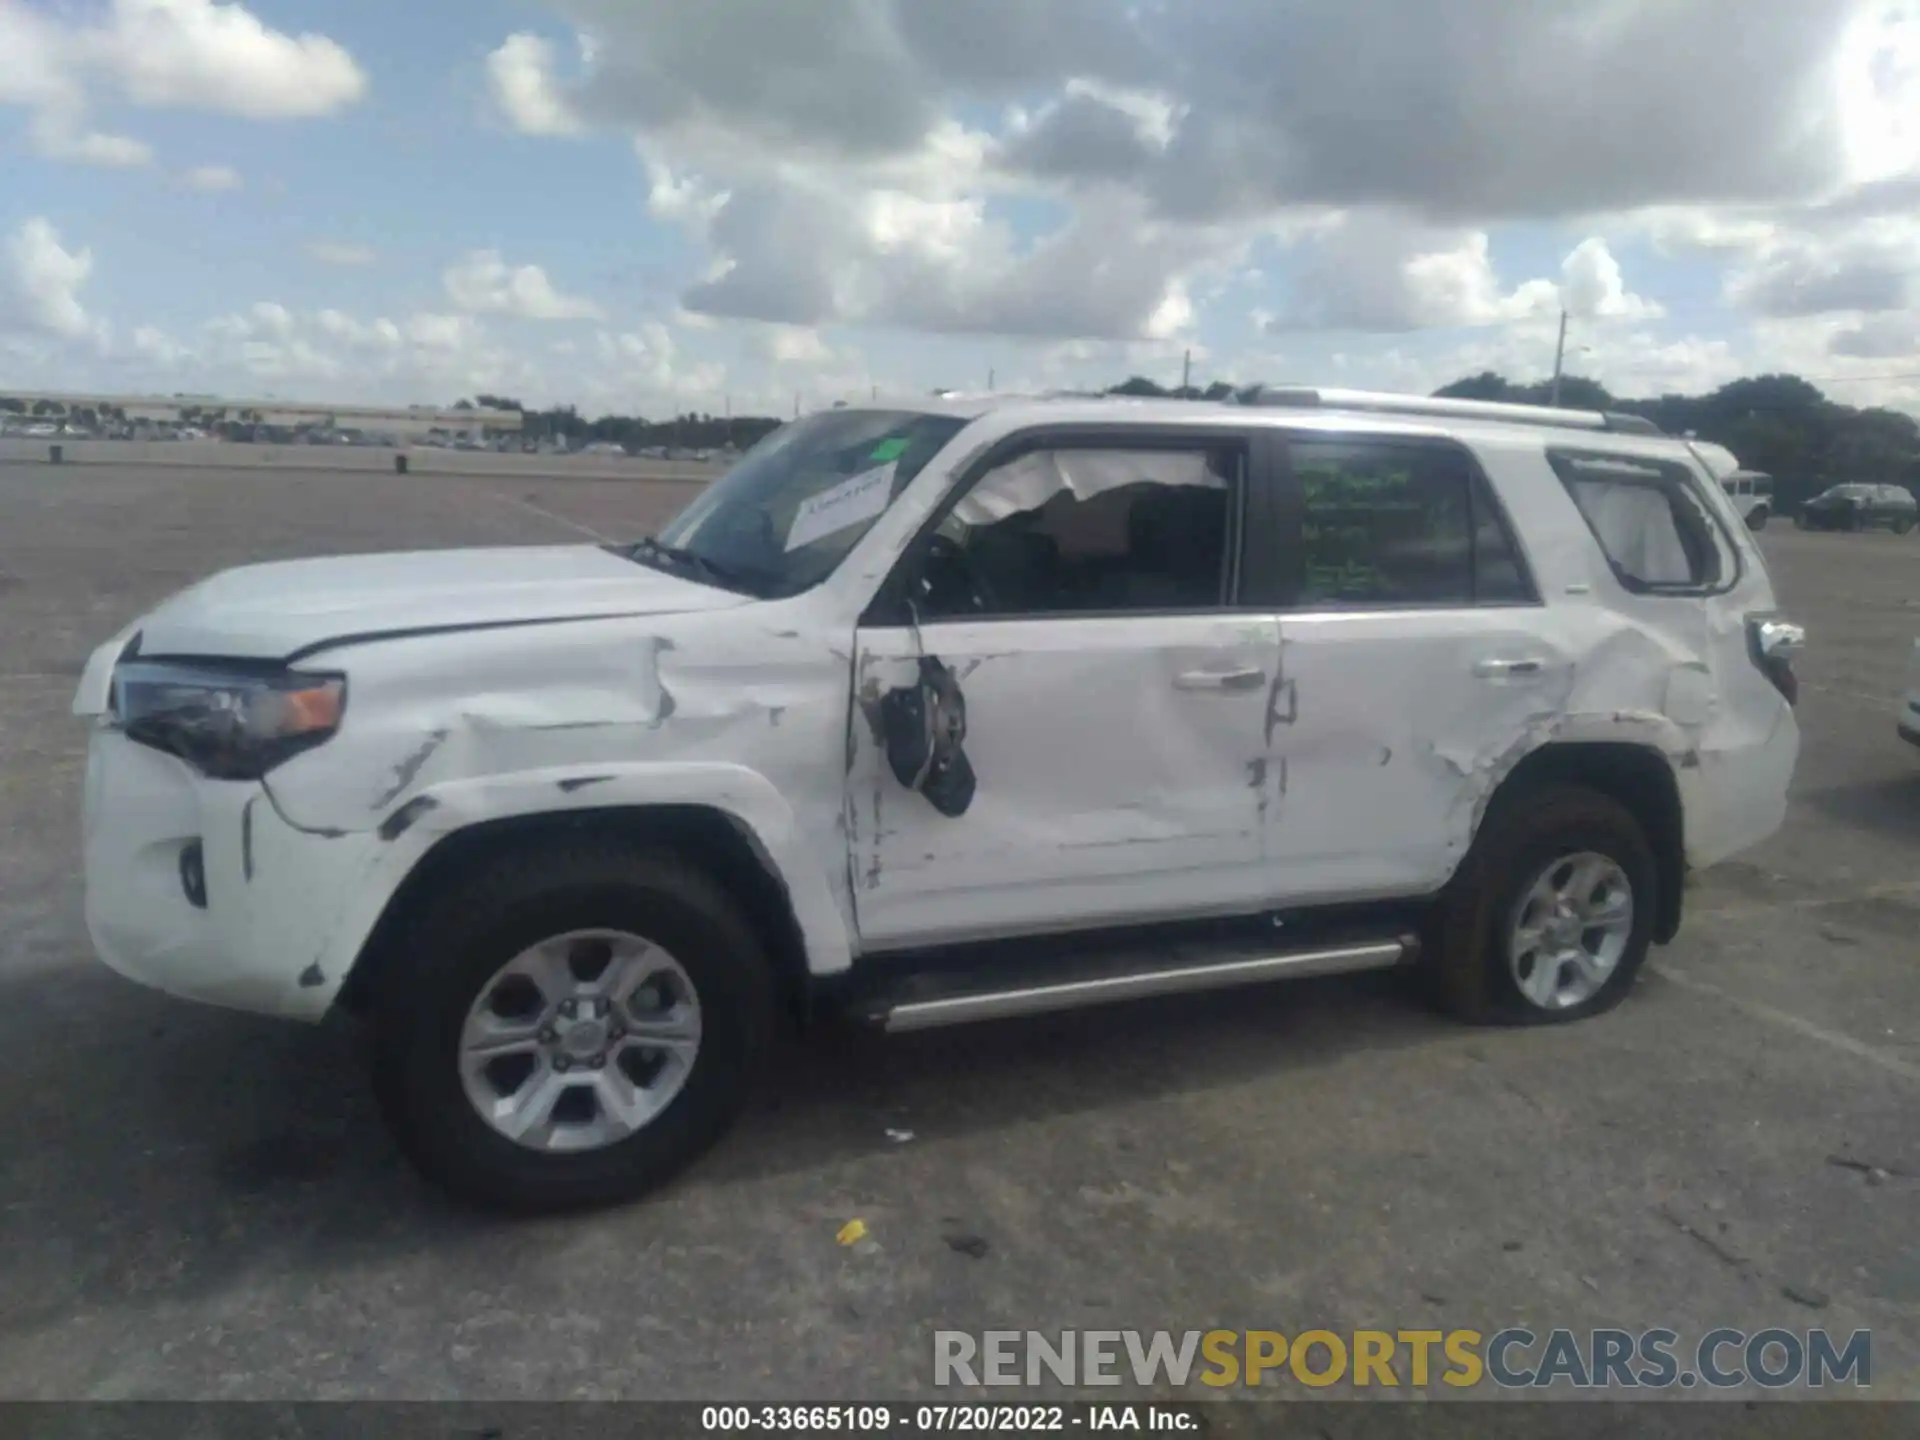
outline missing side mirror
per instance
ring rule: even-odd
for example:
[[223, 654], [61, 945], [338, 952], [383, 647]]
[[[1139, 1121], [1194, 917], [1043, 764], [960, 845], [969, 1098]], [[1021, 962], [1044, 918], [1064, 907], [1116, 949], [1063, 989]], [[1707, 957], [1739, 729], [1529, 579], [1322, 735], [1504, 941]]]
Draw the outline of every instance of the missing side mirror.
[[921, 657], [917, 685], [891, 691], [879, 701], [888, 762], [897, 780], [905, 787], [923, 795], [940, 814], [954, 819], [969, 809], [976, 790], [976, 777], [962, 747], [966, 736], [966, 701], [952, 672], [937, 657]]

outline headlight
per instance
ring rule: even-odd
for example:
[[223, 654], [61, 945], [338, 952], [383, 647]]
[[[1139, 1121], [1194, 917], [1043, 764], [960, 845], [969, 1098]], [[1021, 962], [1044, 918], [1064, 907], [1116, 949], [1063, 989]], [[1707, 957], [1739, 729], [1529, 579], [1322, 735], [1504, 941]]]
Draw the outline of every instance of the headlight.
[[345, 708], [346, 682], [343, 676], [192, 662], [171, 663], [134, 661], [121, 664], [114, 677], [110, 715], [131, 740], [178, 756], [212, 779], [255, 780], [296, 754], [326, 741], [338, 728]]

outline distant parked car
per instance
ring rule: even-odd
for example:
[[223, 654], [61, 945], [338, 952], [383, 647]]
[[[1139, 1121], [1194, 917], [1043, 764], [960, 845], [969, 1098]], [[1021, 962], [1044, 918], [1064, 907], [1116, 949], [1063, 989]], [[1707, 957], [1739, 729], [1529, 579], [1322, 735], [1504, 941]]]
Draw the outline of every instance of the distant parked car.
[[1909, 532], [1920, 519], [1920, 505], [1909, 490], [1897, 485], [1843, 484], [1831, 488], [1804, 503], [1796, 521], [1804, 529], [1856, 531], [1885, 526], [1900, 534]]

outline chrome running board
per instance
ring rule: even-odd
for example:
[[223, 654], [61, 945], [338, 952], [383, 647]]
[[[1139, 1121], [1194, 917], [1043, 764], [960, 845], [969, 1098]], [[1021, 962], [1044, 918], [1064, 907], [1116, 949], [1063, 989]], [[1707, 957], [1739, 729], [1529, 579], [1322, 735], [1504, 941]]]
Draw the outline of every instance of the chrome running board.
[[873, 1016], [887, 1033], [900, 1033], [982, 1021], [1046, 1013], [1158, 996], [1214, 990], [1279, 980], [1392, 968], [1413, 956], [1417, 947], [1412, 937], [1311, 949], [1207, 963], [1176, 965], [1047, 984], [1031, 984], [894, 1002], [880, 1001]]

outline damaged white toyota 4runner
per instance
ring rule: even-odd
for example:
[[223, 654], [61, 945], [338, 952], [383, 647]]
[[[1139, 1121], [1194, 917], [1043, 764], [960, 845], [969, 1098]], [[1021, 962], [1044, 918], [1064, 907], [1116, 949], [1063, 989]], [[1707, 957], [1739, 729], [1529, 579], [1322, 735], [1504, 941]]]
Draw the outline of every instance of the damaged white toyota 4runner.
[[1607, 416], [1304, 391], [1237, 405], [1005, 399], [824, 412], [777, 430], [650, 542], [396, 554], [248, 566], [184, 590], [104, 645], [86, 669], [75, 707], [92, 725], [86, 796], [87, 921], [101, 956], [132, 978], [196, 1000], [315, 1021], [337, 1004], [370, 1019], [381, 1107], [419, 1168], [466, 1198], [528, 1210], [618, 1200], [667, 1177], [717, 1137], [741, 1105], [780, 1014], [832, 1004], [893, 1030], [1334, 971], [1405, 965], [1464, 1018], [1567, 1021], [1610, 1007], [1680, 922], [1683, 879], [1777, 829], [1798, 750], [1791, 661], [1802, 634], [1778, 617], [1762, 554], [1691, 447]]

